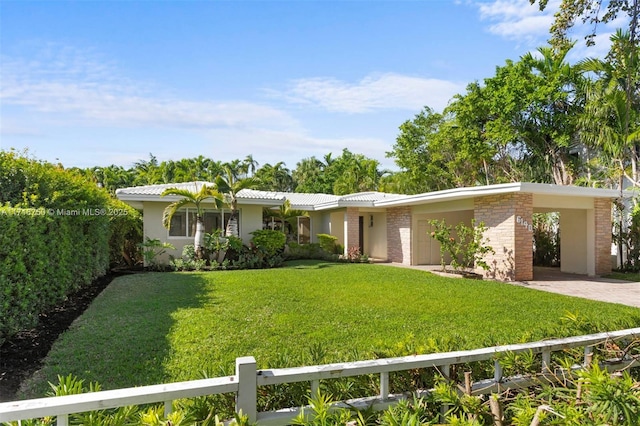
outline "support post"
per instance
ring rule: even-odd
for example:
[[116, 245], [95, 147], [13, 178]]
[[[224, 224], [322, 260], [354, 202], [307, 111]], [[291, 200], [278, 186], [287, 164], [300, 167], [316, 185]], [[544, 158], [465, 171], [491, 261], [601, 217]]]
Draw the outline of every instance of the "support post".
[[542, 351], [542, 373], [549, 373], [551, 370], [551, 351], [547, 349], [546, 349]]
[[57, 426], [68, 426], [69, 424], [68, 414], [61, 414], [56, 417], [56, 422]]
[[593, 358], [593, 346], [585, 346], [584, 351], [584, 358], [583, 367], [589, 369], [591, 365]]
[[320, 381], [318, 380], [312, 380], [311, 383], [311, 398], [315, 398], [318, 394], [320, 386]]
[[[447, 381], [451, 380], [450, 373], [450, 366], [451, 365], [447, 364], [446, 365], [438, 366], [437, 368], [443, 376]], [[440, 409], [440, 421], [441, 423], [445, 423], [446, 419], [446, 414], [449, 409], [449, 405], [442, 405]]]
[[257, 369], [255, 357], [250, 356], [248, 357], [241, 357], [236, 359], [236, 376], [238, 384], [238, 392], [236, 396], [236, 412], [242, 411], [243, 415], [247, 415], [250, 422], [255, 423], [257, 419]]
[[496, 383], [498, 383], [502, 381], [503, 377], [503, 369], [498, 359], [494, 363], [494, 379]]
[[384, 401], [388, 398], [389, 392], [389, 373], [387, 372], [383, 372], [381, 373], [380, 374], [380, 396], [382, 401]]

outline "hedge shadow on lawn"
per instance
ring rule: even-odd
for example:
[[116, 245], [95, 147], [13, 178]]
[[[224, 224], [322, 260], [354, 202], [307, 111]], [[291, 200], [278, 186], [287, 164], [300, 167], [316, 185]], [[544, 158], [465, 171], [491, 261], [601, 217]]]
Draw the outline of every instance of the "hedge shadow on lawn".
[[[175, 324], [173, 313], [181, 310], [201, 307], [205, 303], [215, 303], [205, 289], [206, 283], [198, 274], [184, 274], [178, 281], [172, 273], [144, 273], [117, 278], [56, 342], [44, 363], [44, 367], [24, 383], [17, 395], [19, 399], [42, 397], [49, 389], [48, 382], [57, 383], [57, 375], [73, 374], [86, 382], [99, 382], [104, 390], [161, 383], [166, 381], [163, 364], [171, 355], [171, 345], [167, 338]], [[74, 365], [71, 371], [63, 366]]]

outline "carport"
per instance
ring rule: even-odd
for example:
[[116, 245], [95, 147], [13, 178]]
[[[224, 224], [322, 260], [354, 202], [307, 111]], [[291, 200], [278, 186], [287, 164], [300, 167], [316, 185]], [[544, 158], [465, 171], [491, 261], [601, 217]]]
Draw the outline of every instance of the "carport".
[[[385, 206], [409, 217], [402, 222], [403, 231], [410, 230], [410, 254], [406, 249], [407, 243], [406, 238], [399, 242], [392, 239], [394, 234], [403, 235], [395, 230], [392, 222], [388, 231], [389, 261], [415, 265], [440, 263], [439, 245], [428, 236], [430, 219], [444, 219], [452, 226], [462, 221], [470, 225], [472, 217], [487, 227], [486, 235], [496, 254], [486, 256], [485, 260], [491, 266], [489, 271], [479, 271], [491, 278], [512, 281], [523, 281], [534, 279], [533, 258], [533, 237], [532, 218], [534, 212], [558, 212], [560, 216], [561, 248], [561, 271], [595, 276], [611, 272], [611, 202], [620, 194], [613, 190], [531, 183], [511, 183], [505, 184], [463, 188], [420, 194], [376, 203], [376, 207]], [[393, 257], [397, 252], [403, 255]]]

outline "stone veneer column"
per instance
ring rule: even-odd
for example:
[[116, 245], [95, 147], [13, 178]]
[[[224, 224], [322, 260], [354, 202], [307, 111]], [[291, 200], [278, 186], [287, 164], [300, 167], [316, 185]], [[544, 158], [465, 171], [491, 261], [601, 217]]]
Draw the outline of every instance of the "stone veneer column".
[[389, 261], [409, 265], [411, 264], [411, 245], [412, 223], [412, 215], [410, 207], [395, 207], [387, 209], [387, 256]]
[[611, 249], [612, 239], [612, 207], [610, 199], [603, 199], [595, 198], [594, 203], [595, 233], [595, 274], [599, 275], [611, 273], [612, 267]]
[[345, 213], [345, 254], [347, 254], [349, 249], [354, 247], [359, 249], [359, 209], [354, 207], [348, 207]]
[[489, 240], [488, 245], [492, 247], [496, 254], [486, 254], [485, 259], [490, 269], [484, 272], [487, 277], [503, 280], [533, 280], [533, 253], [532, 230], [533, 198], [532, 194], [520, 193], [511, 193], [475, 198], [474, 203], [474, 216], [478, 225], [481, 221], [488, 228], [484, 235]]

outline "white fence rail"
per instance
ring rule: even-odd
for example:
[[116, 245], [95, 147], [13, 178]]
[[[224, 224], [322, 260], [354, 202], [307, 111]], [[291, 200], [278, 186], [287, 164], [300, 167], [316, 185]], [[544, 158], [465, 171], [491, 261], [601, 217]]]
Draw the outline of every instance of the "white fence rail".
[[[447, 376], [452, 365], [481, 361], [494, 361], [494, 377], [474, 383], [472, 387], [473, 393], [489, 393], [511, 388], [520, 388], [532, 385], [531, 377], [504, 378], [499, 360], [499, 354], [531, 352], [542, 356], [542, 367], [539, 377], [554, 375], [549, 371], [552, 353], [568, 349], [583, 347], [586, 361], [594, 346], [619, 339], [640, 339], [640, 328], [529, 343], [490, 347], [480, 349], [341, 363], [292, 368], [257, 370], [255, 358], [251, 357], [236, 358], [236, 372], [234, 376], [98, 392], [75, 395], [0, 403], [0, 422], [8, 422], [56, 415], [58, 426], [68, 425], [69, 414], [128, 406], [153, 403], [165, 403], [165, 414], [171, 411], [172, 402], [177, 399], [226, 393], [236, 393], [236, 408], [261, 425], [277, 425], [286, 424], [300, 412], [298, 407], [271, 412], [257, 412], [257, 387], [298, 382], [309, 382], [312, 390], [318, 389], [320, 380], [375, 374], [380, 376], [380, 391], [378, 395], [348, 402], [350, 406], [373, 407], [377, 409], [383, 409], [403, 398], [405, 394], [393, 395], [389, 394], [389, 373], [424, 368], [436, 368], [443, 374]], [[628, 367], [638, 365], [637, 359], [627, 357], [611, 363], [612, 368]]]

